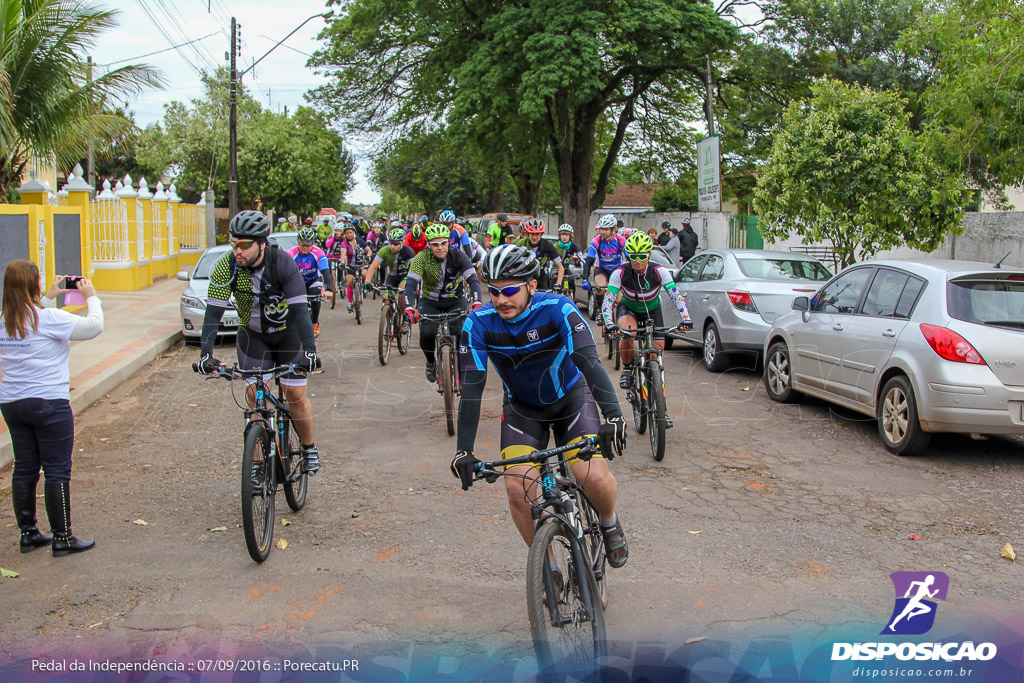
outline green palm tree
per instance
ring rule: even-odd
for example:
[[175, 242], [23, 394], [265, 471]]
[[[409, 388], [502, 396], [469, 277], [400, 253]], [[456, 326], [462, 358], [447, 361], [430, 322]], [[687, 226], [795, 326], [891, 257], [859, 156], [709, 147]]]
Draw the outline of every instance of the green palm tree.
[[89, 79], [86, 54], [100, 34], [116, 26], [116, 11], [103, 9], [79, 0], [0, 0], [0, 168], [0, 201], [4, 201], [9, 188], [20, 184], [27, 163], [32, 155], [55, 155], [60, 168], [66, 168], [85, 155], [89, 140], [103, 142], [122, 136], [133, 128], [133, 121], [102, 110], [105, 102], [137, 95], [146, 87], [163, 87], [163, 78], [148, 65], [128, 65]]

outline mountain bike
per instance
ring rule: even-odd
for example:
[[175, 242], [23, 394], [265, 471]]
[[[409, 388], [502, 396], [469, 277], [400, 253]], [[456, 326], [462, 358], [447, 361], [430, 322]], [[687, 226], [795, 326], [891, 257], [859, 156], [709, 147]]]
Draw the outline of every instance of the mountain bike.
[[435, 314], [421, 314], [420, 318], [439, 323], [439, 327], [435, 342], [435, 360], [437, 373], [438, 393], [442, 393], [447, 432], [450, 437], [455, 434], [455, 398], [461, 394], [459, 375], [458, 355], [456, 351], [457, 340], [451, 330], [451, 323], [466, 316], [467, 312], [460, 310]]
[[346, 266], [346, 272], [353, 274], [353, 297], [352, 304], [357, 324], [361, 325], [362, 321], [361, 307], [363, 299], [362, 273], [362, 262], [357, 259], [352, 265]]
[[331, 299], [331, 309], [334, 309], [340, 296], [344, 294], [345, 281], [344, 276], [344, 270], [345, 266], [342, 264], [339, 256], [327, 256], [328, 261], [332, 266], [332, 271], [334, 274], [334, 295]]
[[597, 452], [596, 440], [592, 438], [515, 458], [479, 463], [476, 477], [492, 483], [502, 476], [523, 476], [506, 474], [505, 468], [519, 464], [539, 463], [538, 497], [531, 501], [536, 532], [529, 548], [527, 571], [527, 604], [530, 627], [540, 673], [554, 673], [561, 678], [569, 675], [577, 677], [598, 669], [607, 651], [603, 608], [606, 604], [604, 543], [598, 514], [580, 482], [576, 481], [565, 457], [552, 461], [570, 450], [581, 449], [575, 457], [591, 455]]
[[409, 348], [412, 330], [407, 318], [398, 307], [396, 294], [400, 290], [390, 287], [374, 285], [370, 286], [374, 293], [380, 292], [383, 298], [379, 324], [378, 343], [378, 360], [382, 366], [388, 363], [392, 345], [396, 345], [400, 354], [405, 355]]
[[652, 455], [657, 462], [664, 459], [667, 424], [666, 415], [666, 392], [664, 380], [664, 371], [661, 360], [662, 351], [654, 347], [654, 334], [676, 329], [672, 327], [656, 327], [653, 320], [648, 318], [635, 333], [617, 328], [609, 337], [614, 339], [618, 337], [639, 339], [634, 352], [634, 360], [631, 374], [632, 386], [627, 392], [627, 400], [632, 407], [635, 426], [638, 434], [643, 434], [649, 425]]
[[[280, 381], [281, 376], [295, 371], [295, 365], [278, 366], [267, 370], [241, 370], [236, 364], [229, 368], [223, 366], [206, 380], [222, 378], [229, 381], [271, 375], [277, 387], [276, 397], [265, 383], [255, 390], [255, 408], [243, 408], [245, 419], [241, 490], [243, 531], [247, 550], [253, 561], [264, 562], [269, 555], [273, 538], [276, 494], [278, 482], [282, 483], [287, 503], [292, 510], [298, 512], [304, 507], [307, 495], [308, 475], [302, 469], [303, 459], [300, 440], [294, 428]], [[243, 407], [236, 398], [236, 404]]]

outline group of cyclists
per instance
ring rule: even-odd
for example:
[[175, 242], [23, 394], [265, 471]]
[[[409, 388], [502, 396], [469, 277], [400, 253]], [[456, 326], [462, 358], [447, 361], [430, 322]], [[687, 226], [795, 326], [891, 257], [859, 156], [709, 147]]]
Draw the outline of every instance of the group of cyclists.
[[[584, 258], [582, 289], [589, 291], [591, 269], [595, 286], [607, 290], [601, 309], [606, 330], [635, 330], [648, 319], [663, 327], [658, 294], [664, 289], [679, 310], [681, 329], [690, 323], [687, 308], [667, 270], [649, 261], [655, 243], [644, 231], [624, 235], [614, 215], [604, 214], [597, 223], [597, 234], [583, 251], [575, 242], [576, 229], [565, 223], [557, 228], [558, 241], [545, 240], [546, 224], [537, 218], [522, 221], [518, 236], [508, 218], [500, 213], [485, 234], [483, 246], [473, 238], [450, 209], [431, 222], [425, 215], [408, 226], [398, 219], [327, 221], [327, 236], [310, 220], [299, 230], [297, 246], [285, 252], [269, 241], [270, 220], [260, 211], [242, 211], [229, 222], [230, 249], [212, 271], [197, 371], [210, 374], [223, 364], [213, 356], [217, 328], [233, 294], [240, 320], [236, 343], [239, 368], [247, 370], [293, 364], [296, 371], [281, 379], [302, 448], [304, 471], [314, 475], [322, 466], [314, 438], [313, 412], [305, 391], [306, 375], [321, 366], [315, 343], [319, 333], [320, 292], [329, 297], [343, 280], [350, 311], [353, 304], [353, 288], [367, 286], [383, 269], [387, 287], [396, 290], [406, 326], [418, 324], [427, 381], [437, 381], [434, 347], [438, 324], [422, 316], [458, 311], [464, 314], [453, 326], [458, 345], [461, 390], [456, 450], [449, 469], [466, 490], [472, 485], [480, 461], [473, 453], [489, 362], [504, 385], [500, 445], [501, 459], [515, 458], [546, 447], [551, 431], [560, 446], [584, 437], [596, 437], [600, 454], [579, 459], [570, 451], [570, 466], [598, 510], [609, 565], [621, 568], [628, 558], [628, 544], [616, 511], [617, 483], [606, 464], [625, 449], [626, 427], [614, 388], [599, 360], [593, 333], [573, 300], [561, 294], [569, 258]], [[534, 533], [529, 501], [537, 499], [537, 468], [525, 465], [510, 468], [505, 479], [512, 518], [528, 545]], [[619, 384], [628, 388], [633, 357], [632, 339], [619, 342], [625, 368]], [[247, 388], [250, 405], [254, 404], [255, 378]]]

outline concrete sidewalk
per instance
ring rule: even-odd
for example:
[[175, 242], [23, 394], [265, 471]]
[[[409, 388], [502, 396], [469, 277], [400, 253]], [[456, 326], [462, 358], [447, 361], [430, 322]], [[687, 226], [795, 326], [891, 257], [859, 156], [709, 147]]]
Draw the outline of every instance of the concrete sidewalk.
[[[187, 283], [174, 279], [169, 279], [137, 292], [98, 292], [104, 311], [104, 331], [95, 339], [71, 342], [70, 369], [71, 406], [76, 415], [124, 381], [182, 338], [182, 323], [179, 311], [180, 296]], [[9, 433], [5, 424], [0, 419], [0, 470], [13, 461], [13, 450]]]

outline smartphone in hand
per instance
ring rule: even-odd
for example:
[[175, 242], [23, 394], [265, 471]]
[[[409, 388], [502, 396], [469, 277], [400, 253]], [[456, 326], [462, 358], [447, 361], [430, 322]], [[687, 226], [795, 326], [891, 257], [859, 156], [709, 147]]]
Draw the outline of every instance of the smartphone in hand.
[[85, 278], [82, 276], [66, 276], [62, 288], [73, 291], [77, 291], [77, 283]]
[[63, 288], [69, 290], [64, 295], [63, 306], [83, 305], [86, 303], [86, 298], [77, 290], [77, 283], [85, 278], [82, 276], [67, 276], [64, 281]]

